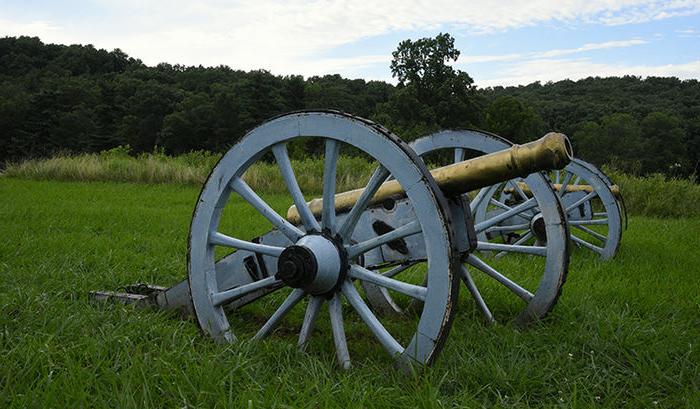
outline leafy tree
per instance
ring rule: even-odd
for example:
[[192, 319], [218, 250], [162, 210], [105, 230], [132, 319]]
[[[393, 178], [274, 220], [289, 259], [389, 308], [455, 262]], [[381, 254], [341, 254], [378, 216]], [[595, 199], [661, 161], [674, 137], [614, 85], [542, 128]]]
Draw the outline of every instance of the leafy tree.
[[685, 133], [680, 124], [680, 120], [676, 117], [662, 112], [653, 112], [644, 117], [641, 123], [641, 133], [643, 140], [642, 152], [639, 153], [642, 163], [642, 167], [645, 172], [663, 172], [671, 174], [682, 174], [689, 165], [688, 161], [685, 156], [685, 150], [684, 139]]
[[522, 143], [536, 139], [542, 136], [544, 129], [544, 122], [538, 113], [531, 107], [526, 105], [516, 98], [508, 96], [498, 98], [492, 102], [485, 112], [484, 125], [486, 129], [517, 143]]
[[414, 41], [408, 39], [399, 43], [397, 50], [392, 53], [393, 59], [390, 66], [393, 76], [397, 78], [400, 86], [412, 84], [421, 89], [434, 89], [439, 82], [450, 80], [457, 72], [450, 66], [446, 64], [450, 61], [456, 61], [461, 53], [454, 46], [454, 38], [448, 33], [440, 33], [434, 38], [424, 38]]
[[[148, 66], [117, 49], [109, 51], [90, 46], [45, 44], [37, 37], [0, 37], [0, 167], [6, 161], [53, 154], [57, 151], [92, 152], [129, 144], [135, 153], [152, 150], [157, 145], [168, 152], [177, 153], [192, 149], [225, 150], [252, 128], [274, 115], [304, 108], [339, 109], [376, 120], [408, 140], [442, 128], [481, 127], [521, 143], [549, 129], [571, 134], [576, 154], [597, 164], [609, 163], [642, 173], [657, 172], [684, 176], [697, 173], [700, 160], [700, 81], [674, 78], [634, 77], [589, 78], [513, 87], [495, 87], [477, 91], [470, 76], [450, 65], [460, 56], [449, 33], [399, 43], [390, 68], [399, 85], [328, 75], [318, 77], [276, 76], [264, 70], [246, 72], [225, 66], [210, 67], [163, 64]], [[321, 147], [302, 142], [292, 150], [297, 157], [320, 154]]]
[[598, 165], [606, 163], [614, 163], [617, 167], [637, 174], [641, 169], [641, 161], [638, 153], [644, 148], [639, 123], [634, 116], [624, 113], [616, 113], [602, 118], [600, 126], [592, 122], [583, 123], [578, 131], [574, 133], [573, 138], [575, 142], [575, 155]]
[[691, 120], [686, 123], [686, 128], [685, 149], [687, 153], [687, 158], [689, 162], [689, 174], [694, 175], [697, 179], [700, 174], [700, 116]]
[[461, 52], [454, 47], [454, 38], [447, 34], [440, 33], [434, 38], [423, 38], [415, 41], [409, 40], [402, 41], [393, 55], [391, 66], [392, 75], [398, 79], [398, 87], [387, 103], [380, 105], [376, 118], [381, 119], [405, 138], [412, 139], [422, 134], [442, 128], [458, 128], [473, 125], [479, 122], [482, 109], [471, 77], [465, 72], [453, 68], [448, 62], [457, 60]]
[[182, 100], [182, 92], [176, 88], [165, 85], [152, 80], [146, 81], [132, 80], [126, 82], [120, 90], [123, 94], [122, 105], [124, 116], [118, 127], [118, 132], [123, 140], [133, 148], [136, 153], [153, 150], [157, 143], [158, 137], [163, 125], [163, 119], [174, 110], [176, 104]]
[[576, 130], [571, 137], [574, 157], [579, 157], [598, 164], [603, 163], [603, 159], [607, 154], [607, 149], [602, 140], [599, 140], [602, 136], [601, 126], [595, 121], [586, 121], [579, 124]]
[[205, 148], [211, 143], [210, 139], [214, 133], [213, 127], [215, 122], [213, 105], [206, 94], [196, 93], [188, 93], [176, 106], [175, 110], [164, 118], [162, 129], [155, 144], [166, 148], [168, 153], [179, 154]]

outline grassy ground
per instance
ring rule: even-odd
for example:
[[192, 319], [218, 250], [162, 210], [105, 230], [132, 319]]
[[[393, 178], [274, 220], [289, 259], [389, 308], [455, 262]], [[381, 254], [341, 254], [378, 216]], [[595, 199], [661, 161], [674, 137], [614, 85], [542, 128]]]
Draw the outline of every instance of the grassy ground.
[[[348, 312], [346, 317], [354, 369], [345, 372], [335, 367], [329, 323], [322, 319], [307, 353], [298, 352], [294, 343], [302, 310], [300, 306], [276, 335], [264, 342], [219, 346], [200, 334], [194, 322], [180, 320], [171, 314], [116, 305], [91, 305], [85, 295], [92, 289], [113, 289], [136, 281], [169, 285], [185, 277], [186, 235], [198, 188], [180, 185], [42, 182], [2, 178], [0, 182], [0, 398], [0, 407], [416, 407], [498, 406], [503, 407], [697, 407], [700, 400], [700, 279], [700, 218], [675, 219], [632, 218], [617, 258], [605, 263], [581, 251], [574, 254], [563, 296], [548, 320], [526, 331], [518, 331], [506, 322], [489, 327], [482, 324], [464, 290], [448, 345], [432, 368], [410, 377], [394, 370], [382, 350]], [[237, 214], [224, 221], [232, 230], [254, 232], [260, 229], [252, 219]], [[274, 195], [266, 198], [281, 210], [289, 204]], [[496, 293], [488, 300], [497, 305], [501, 298]], [[506, 315], [508, 306], [495, 311]]]

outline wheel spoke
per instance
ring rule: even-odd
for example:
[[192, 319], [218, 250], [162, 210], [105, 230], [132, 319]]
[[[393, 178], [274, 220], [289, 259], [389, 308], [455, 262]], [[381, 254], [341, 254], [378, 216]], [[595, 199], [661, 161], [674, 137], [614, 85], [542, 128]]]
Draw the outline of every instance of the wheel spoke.
[[591, 250], [600, 254], [603, 254], [603, 248], [599, 247], [588, 242], [572, 234], [570, 236], [573, 241]]
[[404, 349], [384, 327], [381, 323], [371, 311], [350, 281], [346, 279], [343, 283], [341, 288], [342, 292], [348, 300], [351, 305], [368, 327], [380, 343], [391, 356], [399, 355], [403, 353]]
[[487, 187], [481, 189], [470, 203], [470, 209], [473, 214], [475, 211], [487, 195], [491, 189], [491, 188]]
[[[516, 242], [512, 243], [512, 245], [522, 245], [535, 235], [533, 233], [532, 231], [528, 231], [526, 234], [519, 238]], [[507, 254], [508, 254], [508, 252], [502, 251], [497, 254], [496, 253], [496, 258], [500, 258]]]
[[604, 235], [595, 231], [584, 226], [578, 225], [573, 225], [573, 227], [582, 231], [599, 240], [604, 243], [607, 241], [607, 237]]
[[464, 148], [455, 148], [454, 151], [454, 163], [458, 163], [463, 161], [465, 152]]
[[556, 192], [560, 198], [562, 197], [566, 194], [566, 190], [574, 174], [567, 172], [560, 186], [558, 191]]
[[337, 291], [329, 301], [329, 311], [333, 337], [336, 351], [336, 355], [339, 365], [344, 369], [349, 369], [351, 365], [349, 353], [344, 328], [342, 310], [342, 303], [339, 295]]
[[422, 286], [413, 285], [402, 281], [387, 277], [381, 274], [370, 271], [358, 265], [352, 265], [347, 273], [350, 277], [381, 286], [398, 292], [418, 300], [424, 301], [427, 294], [427, 288]]
[[566, 208], [565, 211], [567, 214], [582, 204], [593, 199], [596, 195], [597, 197], [597, 192], [594, 190], [584, 196]]
[[533, 215], [525, 212], [538, 206], [534, 198], [533, 198], [514, 207], [511, 207], [495, 199], [491, 199], [490, 202], [503, 209], [506, 211], [475, 225], [474, 228], [478, 234], [483, 231], [486, 230], [508, 218], [513, 217], [518, 217], [529, 222]]
[[473, 297], [479, 309], [484, 316], [488, 323], [494, 322], [494, 317], [484, 300], [472, 278], [467, 269], [462, 264], [460, 271], [460, 275], [463, 281]]
[[389, 171], [387, 169], [380, 165], [373, 173], [367, 185], [350, 211], [339, 231], [341, 237], [346, 240], [350, 238], [361, 215], [376, 192], [389, 175]]
[[329, 230], [332, 234], [336, 234], [336, 221], [335, 200], [337, 164], [340, 146], [334, 139], [327, 139], [325, 146], [323, 185], [322, 208], [322, 227]]
[[268, 336], [271, 331], [276, 327], [284, 316], [306, 295], [303, 289], [294, 289], [258, 332], [252, 339], [260, 340]]
[[240, 178], [236, 178], [231, 183], [231, 188], [268, 220], [289, 239], [293, 242], [296, 242], [303, 234], [303, 232], [282, 217], [264, 201]]
[[392, 268], [389, 270], [382, 273], [381, 273], [383, 276], [391, 278], [395, 276], [418, 263], [416, 262], [408, 262], [401, 264]]
[[314, 230], [320, 231], [321, 229], [319, 224], [312, 213], [302, 193], [295, 176], [289, 157], [286, 144], [280, 143], [272, 147], [272, 151], [275, 157], [277, 164], [288, 190], [292, 197], [303, 224], [307, 231]]
[[537, 202], [534, 197], [492, 218], [479, 223], [475, 227], [475, 231], [478, 233], [482, 232], [487, 229], [506, 219], [514, 216], [533, 208], [537, 206]]
[[511, 180], [507, 183], [512, 186], [521, 198], [522, 199], [527, 200], [529, 199], [518, 182], [513, 180]]
[[244, 250], [275, 257], [279, 257], [279, 256], [285, 248], [260, 244], [233, 238], [218, 232], [212, 232], [209, 237], [209, 242], [210, 244], [234, 248], [240, 250]]
[[303, 350], [307, 343], [315, 326], [315, 321], [320, 311], [320, 308], [323, 302], [323, 297], [317, 296], [311, 296], [309, 299], [303, 323], [300, 332], [298, 346]]
[[530, 223], [526, 223], [524, 224], [507, 225], [493, 226], [486, 230], [486, 232], [511, 232], [521, 230], [526, 230], [530, 228]]
[[536, 255], [541, 256], [546, 256], [547, 251], [546, 247], [538, 246], [525, 246], [512, 244], [492, 243], [488, 242], [478, 241], [477, 244], [477, 250], [484, 251], [500, 251], [520, 253]]
[[211, 299], [213, 306], [219, 306], [224, 305], [234, 301], [242, 297], [258, 290], [269, 288], [281, 284], [280, 280], [273, 276], [270, 277], [220, 292], [212, 294]]
[[360, 243], [348, 247], [347, 249], [349, 258], [353, 258], [370, 250], [390, 242], [396, 240], [421, 232], [421, 228], [419, 222], [416, 220], [384, 234], [372, 238]]
[[467, 259], [468, 263], [490, 276], [503, 285], [523, 300], [528, 303], [533, 299], [533, 294], [493, 268], [472, 254], [470, 254]]
[[[491, 198], [489, 202], [489, 203], [494, 205], [500, 208], [508, 211], [514, 209], [504, 203], [492, 198]], [[530, 211], [529, 209], [522, 212], [526, 215], [520, 214], [518, 214], [513, 217], [519, 217], [525, 220], [530, 221], [533, 215]]]
[[608, 221], [607, 217], [602, 219], [578, 220], [572, 220], [568, 221], [569, 225], [575, 226], [586, 225], [608, 225]]

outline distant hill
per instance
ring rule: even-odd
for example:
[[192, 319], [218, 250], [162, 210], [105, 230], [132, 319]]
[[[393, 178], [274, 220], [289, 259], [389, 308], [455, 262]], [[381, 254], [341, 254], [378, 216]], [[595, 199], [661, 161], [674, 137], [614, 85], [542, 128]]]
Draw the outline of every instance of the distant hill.
[[[44, 44], [36, 37], [8, 37], [0, 39], [0, 163], [53, 154], [58, 151], [92, 152], [129, 144], [135, 152], [151, 151], [158, 146], [173, 154], [202, 149], [220, 152], [230, 146], [247, 131], [269, 117], [292, 110], [318, 108], [340, 109], [387, 124], [395, 131], [409, 139], [440, 127], [441, 119], [393, 127], [407, 89], [378, 81], [350, 80], [337, 75], [319, 77], [277, 76], [263, 70], [243, 72], [226, 66], [210, 67], [161, 64], [150, 67], [118, 50], [108, 51], [89, 46]], [[676, 78], [629, 78], [597, 78], [513, 87], [480, 89], [471, 97], [475, 112], [472, 118], [457, 123], [489, 130], [518, 142], [534, 138], [549, 130], [563, 131], [572, 138], [577, 155], [599, 164], [607, 162], [638, 173], [660, 172], [682, 175], [697, 173], [700, 148], [700, 83], [696, 80], [680, 80]], [[423, 106], [421, 114], [430, 117], [433, 107]]]

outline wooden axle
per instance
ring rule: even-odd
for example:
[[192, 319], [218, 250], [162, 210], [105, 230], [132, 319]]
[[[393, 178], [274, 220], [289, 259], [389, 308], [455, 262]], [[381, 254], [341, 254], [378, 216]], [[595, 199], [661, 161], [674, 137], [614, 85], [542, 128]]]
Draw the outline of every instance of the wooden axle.
[[[549, 133], [538, 140], [521, 145], [515, 145], [507, 149], [435, 169], [430, 172], [437, 184], [446, 196], [452, 197], [518, 177], [524, 177], [532, 173], [548, 170], [562, 169], [572, 160], [572, 149], [567, 137], [560, 133]], [[406, 196], [404, 190], [396, 180], [391, 180], [382, 184], [370, 201], [370, 206], [380, 203], [387, 199]], [[364, 189], [358, 189], [335, 194], [335, 208], [337, 213], [348, 211], [357, 201]], [[308, 204], [315, 217], [320, 217], [323, 203], [321, 198], [311, 200]], [[301, 219], [295, 206], [291, 206], [287, 213], [287, 220], [298, 225]]]
[[[568, 193], [577, 192], [582, 192], [589, 193], [595, 190], [591, 185], [581, 185], [578, 184], [574, 185], [567, 185], [564, 190]], [[612, 193], [616, 199], [620, 200], [620, 190], [618, 185], [611, 185], [609, 187]], [[527, 184], [523, 182], [518, 182], [518, 185], [526, 195], [531, 196], [532, 194]], [[562, 187], [562, 184], [552, 184], [553, 188], [558, 191], [561, 191]], [[515, 192], [515, 188], [508, 188], [503, 191], [509, 193]]]

